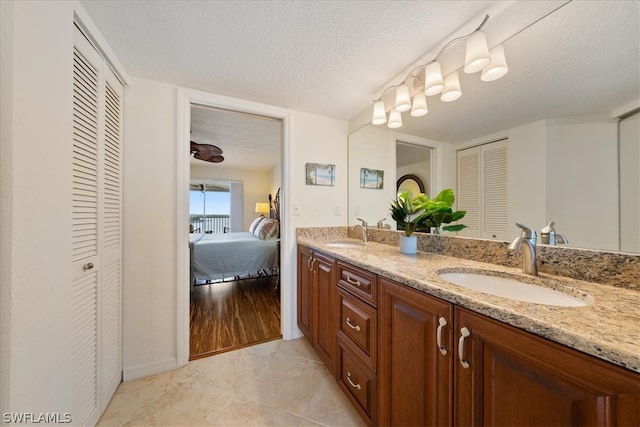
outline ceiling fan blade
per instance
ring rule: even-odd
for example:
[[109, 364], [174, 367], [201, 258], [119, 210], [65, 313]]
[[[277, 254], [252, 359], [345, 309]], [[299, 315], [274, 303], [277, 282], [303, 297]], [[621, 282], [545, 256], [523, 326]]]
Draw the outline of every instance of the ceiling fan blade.
[[221, 163], [225, 158], [221, 155], [223, 151], [218, 147], [213, 145], [207, 144], [200, 144], [190, 140], [190, 151], [193, 156], [197, 159], [214, 163]]

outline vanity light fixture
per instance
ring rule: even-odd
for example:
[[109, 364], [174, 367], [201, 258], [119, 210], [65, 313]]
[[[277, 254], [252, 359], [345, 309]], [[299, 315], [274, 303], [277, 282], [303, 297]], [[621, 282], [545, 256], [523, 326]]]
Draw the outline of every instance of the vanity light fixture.
[[404, 83], [397, 87], [396, 92], [396, 96], [395, 111], [401, 112], [408, 111], [411, 107], [411, 100], [408, 85]]
[[444, 83], [445, 87], [442, 92], [440, 99], [444, 102], [450, 102], [456, 100], [462, 96], [460, 85], [458, 72], [454, 70], [454, 72], [448, 75], [444, 79]]
[[508, 67], [506, 61], [504, 52], [504, 48], [502, 45], [498, 45], [490, 51], [491, 62], [487, 67], [482, 70], [481, 76], [481, 80], [486, 82], [496, 80], [505, 75], [508, 71]]
[[[411, 115], [417, 117], [425, 115], [428, 111], [426, 97], [441, 94], [440, 99], [444, 102], [453, 101], [461, 97], [462, 93], [460, 85], [458, 72], [454, 71], [443, 78], [439, 57], [451, 46], [462, 40], [466, 40], [466, 47], [464, 73], [475, 73], [481, 71], [481, 80], [486, 82], [496, 80], [508, 72], [503, 45], [498, 45], [489, 52], [485, 34], [481, 30], [489, 18], [487, 14], [480, 25], [470, 34], [453, 39], [445, 45], [431, 62], [415, 67], [400, 84], [386, 87], [379, 98], [374, 101], [372, 124], [377, 125], [387, 123], [388, 128], [397, 128], [402, 126], [401, 112], [411, 110]], [[395, 104], [390, 113], [387, 122], [386, 108], [382, 99], [386, 94], [395, 89]], [[412, 103], [409, 87], [418, 89], [417, 93], [413, 95]]]
[[425, 93], [423, 91], [419, 91], [413, 98], [413, 102], [411, 112], [411, 116], [418, 117], [426, 115], [428, 112], [426, 97]]
[[401, 114], [399, 111], [395, 110], [391, 110], [390, 115], [389, 113], [388, 127], [391, 128], [398, 128], [402, 126], [402, 121]]

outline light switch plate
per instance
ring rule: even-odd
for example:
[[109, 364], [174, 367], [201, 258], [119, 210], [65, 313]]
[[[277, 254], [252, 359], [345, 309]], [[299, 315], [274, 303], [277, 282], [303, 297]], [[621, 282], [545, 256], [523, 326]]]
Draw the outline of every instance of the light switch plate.
[[292, 205], [293, 215], [298, 216], [301, 214], [301, 209], [300, 202], [293, 202]]

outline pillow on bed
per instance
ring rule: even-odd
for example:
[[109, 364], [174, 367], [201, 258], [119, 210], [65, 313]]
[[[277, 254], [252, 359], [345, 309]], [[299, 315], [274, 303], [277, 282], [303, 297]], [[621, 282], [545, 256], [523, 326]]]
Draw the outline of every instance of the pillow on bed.
[[254, 233], [259, 224], [264, 220], [267, 219], [267, 218], [263, 216], [260, 216], [253, 220], [253, 221], [249, 228], [249, 232], [252, 233]]
[[275, 219], [266, 218], [262, 221], [261, 221], [253, 233], [257, 237], [262, 240], [277, 239], [279, 236], [279, 221]]

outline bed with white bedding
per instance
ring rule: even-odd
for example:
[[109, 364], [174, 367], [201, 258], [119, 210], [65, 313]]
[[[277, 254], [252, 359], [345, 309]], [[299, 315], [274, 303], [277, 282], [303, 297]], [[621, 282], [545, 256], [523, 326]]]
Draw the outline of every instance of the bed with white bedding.
[[231, 232], [233, 233], [191, 235], [190, 242], [192, 276], [193, 280], [222, 280], [231, 277], [245, 276], [263, 271], [270, 271], [278, 268], [279, 254], [278, 246], [279, 242], [278, 238], [261, 239], [251, 232]]

